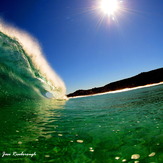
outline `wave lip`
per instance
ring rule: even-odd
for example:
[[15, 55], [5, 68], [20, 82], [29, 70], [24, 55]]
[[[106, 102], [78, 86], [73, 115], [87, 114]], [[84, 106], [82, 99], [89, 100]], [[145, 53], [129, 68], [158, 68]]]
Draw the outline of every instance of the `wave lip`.
[[30, 98], [42, 97], [49, 98], [62, 99], [66, 98], [65, 93], [66, 95], [66, 88], [64, 83], [60, 77], [53, 71], [44, 57], [40, 47], [36, 39], [35, 39], [25, 32], [16, 28], [10, 26], [6, 24], [0, 19], [0, 77], [1, 75], [0, 82], [0, 98], [5, 97], [5, 98], [13, 96], [13, 97]]

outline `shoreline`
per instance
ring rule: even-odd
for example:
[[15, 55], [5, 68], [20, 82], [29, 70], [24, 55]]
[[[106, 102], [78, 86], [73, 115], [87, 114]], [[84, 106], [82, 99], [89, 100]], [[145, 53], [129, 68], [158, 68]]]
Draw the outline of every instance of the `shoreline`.
[[117, 90], [111, 91], [100, 93], [88, 95], [76, 96], [72, 97], [68, 97], [68, 99], [80, 98], [94, 96], [105, 95], [103, 94], [117, 93], [129, 91], [142, 88], [150, 87], [159, 85], [163, 84], [163, 80], [162, 82], [151, 84], [149, 84], [141, 86], [130, 88], [126, 88]]

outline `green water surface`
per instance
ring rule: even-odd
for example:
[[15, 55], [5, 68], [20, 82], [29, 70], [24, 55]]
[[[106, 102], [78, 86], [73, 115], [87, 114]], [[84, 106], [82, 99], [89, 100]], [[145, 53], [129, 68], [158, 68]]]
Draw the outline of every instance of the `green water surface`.
[[[131, 163], [163, 163], [163, 85], [159, 85], [152, 87], [144, 88], [125, 92], [89, 97], [71, 99], [67, 101], [46, 100], [44, 101], [31, 101], [17, 102], [10, 104], [5, 104], [0, 107], [0, 163], [7, 162], [44, 163], [48, 162], [61, 163], [118, 163], [122, 162]], [[33, 154], [31, 153], [36, 153], [34, 157], [28, 156], [14, 156], [12, 152]], [[10, 156], [3, 156], [3, 152], [10, 154]]]

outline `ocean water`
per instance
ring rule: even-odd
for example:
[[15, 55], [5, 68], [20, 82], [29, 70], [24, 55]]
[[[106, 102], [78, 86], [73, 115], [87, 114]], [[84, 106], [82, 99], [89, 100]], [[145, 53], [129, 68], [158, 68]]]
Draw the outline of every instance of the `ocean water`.
[[[3, 105], [0, 109], [0, 162], [10, 162], [45, 163], [52, 162], [57, 163], [118, 163], [122, 162], [133, 163], [163, 163], [163, 84], [156, 86], [138, 89], [124, 92], [116, 93], [72, 99], [67, 101], [61, 100], [53, 100], [49, 99], [45, 100], [29, 100]], [[30, 156], [15, 156], [14, 151], [17, 155], [21, 153], [28, 154], [37, 154], [32, 157]], [[10, 156], [3, 156], [3, 152], [10, 154]]]
[[65, 95], [66, 90], [65, 86], [63, 82], [60, 78], [51, 68], [43, 55], [40, 47], [36, 40], [32, 37], [26, 33], [22, 31], [5, 24], [0, 21], [0, 102], [8, 101], [6, 103], [13, 101], [23, 99], [41, 99], [48, 98], [63, 99]]
[[120, 162], [137, 163], [163, 163], [163, 119], [163, 84], [151, 87], [138, 89], [131, 91], [79, 98], [66, 100], [65, 94], [66, 89], [63, 81], [50, 67], [42, 53], [37, 41], [26, 33], [22, 31], [5, 24], [0, 21], [0, 163], [55, 163], [116, 163]]

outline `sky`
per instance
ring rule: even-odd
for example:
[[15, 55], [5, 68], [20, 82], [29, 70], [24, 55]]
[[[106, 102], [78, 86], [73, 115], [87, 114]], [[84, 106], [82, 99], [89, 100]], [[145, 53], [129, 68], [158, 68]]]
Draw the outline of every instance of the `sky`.
[[67, 89], [67, 93], [73, 92], [79, 89], [88, 89], [105, 85], [111, 82], [137, 75], [139, 73], [163, 67], [163, 0], [124, 0], [121, 3], [121, 9], [115, 13], [114, 20], [99, 9], [99, 4], [100, 0], [18, 0], [3, 0], [0, 5], [0, 16], [4, 21], [28, 32], [38, 40], [41, 46], [45, 56], [52, 68], [56, 71], [66, 84]]

